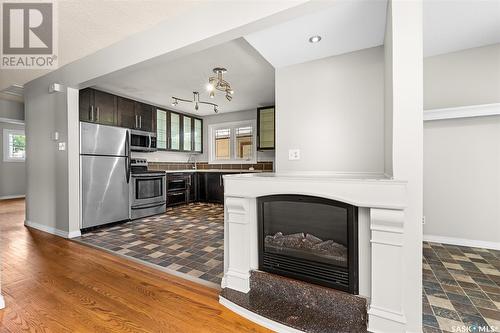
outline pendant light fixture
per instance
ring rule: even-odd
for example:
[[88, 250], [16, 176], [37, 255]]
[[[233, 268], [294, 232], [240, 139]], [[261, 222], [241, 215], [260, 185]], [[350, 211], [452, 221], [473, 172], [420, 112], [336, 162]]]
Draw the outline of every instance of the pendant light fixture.
[[225, 81], [223, 78], [223, 74], [227, 72], [227, 69], [222, 67], [217, 67], [213, 69], [213, 73], [217, 75], [209, 78], [209, 81], [207, 85], [207, 89], [209, 93], [209, 98], [214, 98], [216, 90], [224, 92], [227, 100], [230, 101], [232, 100], [232, 96], [234, 92], [229, 82]]

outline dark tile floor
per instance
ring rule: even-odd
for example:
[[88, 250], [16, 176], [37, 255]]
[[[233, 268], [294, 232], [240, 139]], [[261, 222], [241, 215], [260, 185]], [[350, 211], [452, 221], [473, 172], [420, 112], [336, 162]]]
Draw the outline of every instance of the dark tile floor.
[[[165, 214], [98, 229], [84, 234], [78, 241], [152, 264], [167, 271], [179, 273], [191, 278], [200, 279], [220, 286], [223, 270], [223, 205], [191, 204], [168, 209]], [[424, 242], [423, 250], [423, 333], [458, 332], [500, 332], [500, 251]]]
[[83, 243], [102, 248], [118, 254], [136, 259], [159, 266], [167, 271], [173, 271], [186, 274], [192, 278], [197, 278], [220, 285], [223, 271], [223, 205], [198, 203], [170, 208], [164, 214], [97, 229], [86, 233], [75, 240]]
[[500, 332], [500, 251], [424, 242], [423, 251], [423, 315], [424, 333], [444, 332]]

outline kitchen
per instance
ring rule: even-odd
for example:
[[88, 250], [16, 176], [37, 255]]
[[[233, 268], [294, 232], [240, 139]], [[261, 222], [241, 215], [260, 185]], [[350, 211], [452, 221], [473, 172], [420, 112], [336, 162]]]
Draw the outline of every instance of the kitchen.
[[82, 236], [74, 240], [212, 287], [220, 286], [223, 270], [224, 174], [272, 172], [274, 157], [274, 68], [243, 39], [238, 39], [172, 62], [154, 63], [132, 72], [104, 78], [79, 92], [80, 128], [81, 228]]

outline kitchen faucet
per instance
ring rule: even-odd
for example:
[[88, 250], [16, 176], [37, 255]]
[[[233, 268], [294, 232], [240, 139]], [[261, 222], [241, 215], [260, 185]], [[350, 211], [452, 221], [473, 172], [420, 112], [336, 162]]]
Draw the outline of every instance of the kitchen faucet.
[[196, 154], [190, 154], [187, 162], [188, 164], [191, 163], [191, 159], [192, 160], [194, 164], [193, 169], [196, 170], [197, 168]]

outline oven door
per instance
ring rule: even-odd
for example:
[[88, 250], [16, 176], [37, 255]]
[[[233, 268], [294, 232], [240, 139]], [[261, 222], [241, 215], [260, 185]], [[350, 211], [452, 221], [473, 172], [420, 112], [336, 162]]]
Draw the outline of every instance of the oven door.
[[133, 189], [131, 195], [131, 204], [133, 207], [136, 206], [144, 205], [161, 202], [166, 200], [165, 191], [165, 175], [144, 175], [138, 174], [136, 175], [132, 174], [132, 185]]

